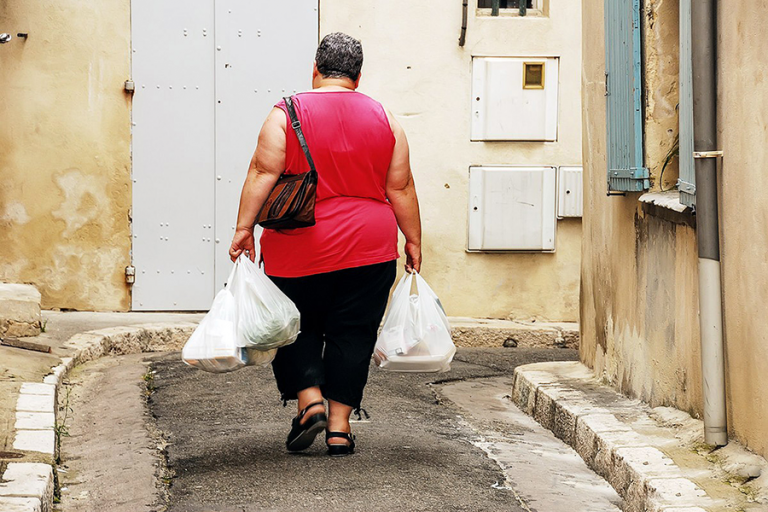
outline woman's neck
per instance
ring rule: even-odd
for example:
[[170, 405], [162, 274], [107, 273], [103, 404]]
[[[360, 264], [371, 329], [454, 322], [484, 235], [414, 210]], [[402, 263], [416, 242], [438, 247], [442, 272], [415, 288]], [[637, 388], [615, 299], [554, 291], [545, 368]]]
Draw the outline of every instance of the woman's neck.
[[347, 78], [328, 78], [318, 77], [313, 84], [313, 89], [317, 91], [354, 91], [356, 88], [356, 83]]

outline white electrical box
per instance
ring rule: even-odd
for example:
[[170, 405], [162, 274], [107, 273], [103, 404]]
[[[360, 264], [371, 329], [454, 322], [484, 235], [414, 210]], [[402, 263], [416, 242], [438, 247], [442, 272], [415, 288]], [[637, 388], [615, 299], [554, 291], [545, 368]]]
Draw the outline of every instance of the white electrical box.
[[509, 251], [554, 252], [556, 228], [556, 168], [548, 166], [539, 167], [483, 166], [470, 167], [469, 184], [468, 251]]
[[555, 141], [557, 137], [558, 111], [558, 58], [474, 57], [472, 76], [472, 99], [471, 141]]
[[583, 209], [583, 172], [581, 166], [560, 166], [558, 172], [558, 218], [575, 217], [582, 217]]

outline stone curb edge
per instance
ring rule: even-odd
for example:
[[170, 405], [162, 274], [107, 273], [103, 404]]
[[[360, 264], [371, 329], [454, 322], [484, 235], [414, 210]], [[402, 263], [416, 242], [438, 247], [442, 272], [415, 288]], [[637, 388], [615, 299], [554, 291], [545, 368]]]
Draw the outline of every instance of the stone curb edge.
[[64, 346], [76, 349], [71, 357], [62, 358], [58, 366], [53, 367], [42, 383], [26, 382], [22, 383], [16, 409], [15, 437], [13, 449], [41, 454], [47, 462], [9, 462], [0, 482], [0, 509], [4, 512], [51, 512], [53, 506], [55, 461], [58, 455], [56, 437], [59, 388], [64, 379], [75, 366], [101, 357], [108, 354], [121, 355], [148, 352], [179, 350], [197, 326], [196, 322], [177, 322], [173, 323], [152, 323], [95, 330], [73, 335]]
[[[546, 367], [554, 363], [536, 363], [515, 368], [512, 399], [519, 408], [572, 447], [593, 470], [608, 481], [625, 501], [625, 512], [707, 512], [713, 501], [692, 481], [684, 477], [680, 468], [661, 451], [647, 443], [642, 436], [620, 421], [607, 409], [592, 405], [586, 394], [567, 385], [562, 376], [546, 371]], [[578, 379], [594, 379], [590, 369], [578, 362], [556, 363], [567, 370], [568, 377]]]

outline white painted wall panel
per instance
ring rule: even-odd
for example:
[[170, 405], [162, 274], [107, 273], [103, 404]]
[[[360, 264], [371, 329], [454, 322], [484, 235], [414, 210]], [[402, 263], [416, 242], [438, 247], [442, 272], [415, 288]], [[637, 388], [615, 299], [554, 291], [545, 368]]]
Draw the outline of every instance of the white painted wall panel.
[[[473, 61], [472, 82], [472, 106], [471, 141], [496, 140], [553, 141], [557, 139], [559, 70], [557, 58], [475, 57]], [[544, 89], [524, 89], [523, 84], [523, 73], [524, 63], [544, 63]]]
[[468, 251], [537, 251], [550, 252], [555, 250], [556, 216], [556, 169], [552, 167], [525, 167], [487, 166], [470, 168], [469, 189]]

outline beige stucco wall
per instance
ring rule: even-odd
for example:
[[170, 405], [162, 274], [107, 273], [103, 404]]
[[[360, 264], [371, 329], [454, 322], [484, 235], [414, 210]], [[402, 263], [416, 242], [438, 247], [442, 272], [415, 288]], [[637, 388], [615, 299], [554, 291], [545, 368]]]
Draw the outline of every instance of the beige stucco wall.
[[[583, 5], [584, 55], [583, 71], [585, 192], [584, 241], [582, 249], [581, 358], [601, 376], [627, 394], [638, 397], [655, 405], [673, 405], [696, 414], [700, 409], [701, 393], [698, 347], [697, 285], [695, 232], [689, 225], [672, 223], [644, 213], [638, 201], [640, 193], [623, 196], [606, 196], [606, 122], [603, 0], [585, 0]], [[646, 147], [659, 144], [654, 134], [646, 136]], [[647, 165], [652, 166], [654, 161], [648, 158]]]
[[33, 0], [7, 0], [0, 3], [0, 19], [6, 32], [29, 32], [29, 40], [15, 39], [0, 47], [0, 239], [0, 281], [33, 283], [41, 290], [43, 307], [113, 310], [126, 310], [130, 305], [128, 289], [124, 282], [123, 269], [130, 261], [130, 98], [122, 91], [122, 84], [129, 76], [129, 0], [113, 2]]
[[[604, 81], [603, 0], [583, 0], [584, 61], [583, 70], [585, 198], [584, 239], [582, 250], [581, 358], [618, 389], [656, 405], [672, 405], [698, 415], [702, 406], [698, 316], [697, 255], [695, 229], [645, 214], [639, 206], [637, 193], [621, 197], [605, 197], [606, 147]], [[759, 57], [768, 37], [763, 28], [768, 20], [768, 9], [758, 12], [743, 0], [720, 10], [720, 94], [721, 144], [727, 156], [723, 159], [721, 212], [728, 404], [731, 435], [765, 456], [768, 452], [768, 335], [762, 325], [768, 297], [768, 207], [764, 201], [768, 155], [766, 150], [768, 105], [764, 92], [765, 71]], [[656, 170], [671, 123], [668, 106], [677, 104], [675, 79], [661, 69], [676, 69], [667, 53], [676, 53], [677, 33], [672, 27], [661, 36], [650, 36], [646, 25], [646, 119], [653, 118], [646, 126], [646, 165]], [[677, 12], [666, 10], [667, 19], [677, 24]], [[650, 2], [658, 11], [667, 9], [660, 2]]]
[[768, 160], [768, 74], [765, 65], [765, 49], [768, 44], [768, 0], [738, 0], [719, 6], [719, 94], [720, 144], [724, 152], [722, 171], [722, 202], [721, 215], [723, 282], [730, 431], [764, 456], [768, 456], [768, 330], [765, 325], [768, 300]]
[[[409, 137], [412, 161], [424, 224], [424, 275], [441, 297], [449, 314], [485, 317], [535, 318], [553, 320], [576, 320], [578, 312], [579, 262], [581, 227], [580, 219], [558, 220], [556, 254], [472, 254], [465, 252], [467, 232], [468, 175], [469, 165], [490, 164], [545, 165], [579, 165], [581, 161], [580, 48], [580, 3], [569, 0], [549, 0], [547, 16], [489, 18], [475, 16], [475, 0], [470, 0], [466, 47], [458, 47], [463, 3], [442, 0], [370, 2], [350, 0], [320, 0], [320, 35], [341, 30], [361, 39], [366, 54], [360, 90], [379, 100], [396, 115]], [[553, 143], [470, 142], [471, 70], [472, 56], [560, 56], [560, 100], [558, 141]]]

